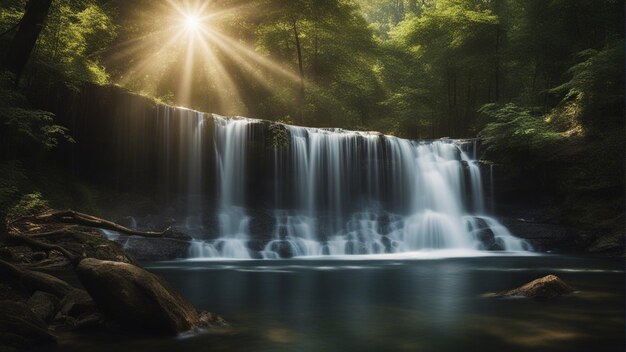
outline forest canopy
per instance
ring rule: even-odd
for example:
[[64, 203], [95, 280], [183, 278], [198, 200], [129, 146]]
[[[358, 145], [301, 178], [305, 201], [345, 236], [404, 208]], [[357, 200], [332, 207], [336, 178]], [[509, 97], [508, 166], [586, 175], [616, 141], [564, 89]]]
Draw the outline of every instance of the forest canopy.
[[[241, 115], [308, 125], [374, 130], [411, 138], [467, 137], [494, 132], [505, 114], [495, 112], [498, 108], [531, 112], [550, 128], [573, 134], [587, 133], [623, 121], [623, 3], [616, 0], [533, 0], [525, 1], [503, 0], [218, 0], [210, 2], [177, 1], [53, 0], [42, 31], [20, 83], [25, 86], [64, 83], [73, 87], [83, 82], [115, 84], [170, 104], [228, 115]], [[8, 48], [28, 1], [20, 0], [0, 4], [0, 47]]]

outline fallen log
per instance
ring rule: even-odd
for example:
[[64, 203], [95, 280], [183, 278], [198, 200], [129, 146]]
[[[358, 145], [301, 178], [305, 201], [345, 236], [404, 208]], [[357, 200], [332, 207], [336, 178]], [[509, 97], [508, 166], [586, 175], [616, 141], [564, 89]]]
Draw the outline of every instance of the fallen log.
[[132, 236], [138, 236], [152, 238], [161, 238], [171, 229], [169, 228], [161, 232], [145, 231], [134, 230], [104, 219], [71, 210], [64, 210], [62, 211], [49, 211], [33, 217], [32, 220], [41, 223], [60, 223], [77, 225], [114, 231]]

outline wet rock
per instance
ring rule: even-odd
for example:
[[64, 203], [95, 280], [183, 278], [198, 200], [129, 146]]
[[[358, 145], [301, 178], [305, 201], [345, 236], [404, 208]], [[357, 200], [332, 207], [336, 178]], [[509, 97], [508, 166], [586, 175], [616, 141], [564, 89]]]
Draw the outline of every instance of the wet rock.
[[563, 250], [575, 248], [576, 244], [573, 240], [576, 236], [571, 228], [557, 224], [540, 222], [522, 218], [501, 218], [502, 222], [515, 236], [529, 241], [536, 250], [542, 251], [546, 251], [558, 249]]
[[273, 252], [277, 253], [280, 258], [291, 258], [297, 255], [296, 251], [294, 247], [289, 241], [284, 240], [282, 241], [274, 241], [270, 247], [272, 248], [270, 248]]
[[49, 322], [54, 315], [59, 299], [52, 294], [40, 291], [36, 291], [28, 300], [26, 304], [32, 310], [34, 314], [44, 321]]
[[170, 238], [146, 238], [133, 236], [135, 237], [127, 237], [124, 243], [124, 250], [137, 260], [141, 261], [162, 260], [170, 260], [187, 257], [190, 245], [189, 241]]
[[199, 321], [201, 326], [204, 327], [215, 328], [228, 327], [229, 325], [224, 319], [217, 314], [205, 311], [201, 311], [199, 314]]
[[9, 301], [0, 301], [0, 332], [0, 350], [22, 350], [31, 349], [38, 345], [55, 342], [56, 338], [47, 329], [46, 323], [35, 314], [31, 310], [26, 304]]
[[486, 228], [485, 229], [477, 230], [476, 237], [480, 242], [484, 250], [495, 251], [502, 251], [504, 248], [502, 241], [495, 237], [493, 232], [490, 229]]
[[193, 239], [190, 235], [186, 234], [185, 232], [174, 229], [170, 229], [164, 233], [164, 238], [169, 239], [176, 239], [185, 241], [189, 241]]
[[547, 276], [537, 279], [513, 290], [504, 291], [491, 296], [496, 297], [513, 297], [518, 296], [518, 297], [541, 298], [556, 298], [573, 292], [574, 290], [568, 285], [555, 275], [547, 275]]
[[[120, 244], [109, 240], [102, 236], [99, 230], [87, 228], [77, 227], [72, 228], [70, 232], [45, 237], [38, 240], [63, 247], [73, 254], [80, 257], [90, 257], [105, 260], [120, 261], [130, 263], [134, 263], [134, 259], [125, 253]], [[6, 245], [8, 246], [0, 247], [0, 252], [4, 253], [5, 260], [14, 263], [27, 263], [34, 269], [52, 266], [59, 269], [70, 268], [71, 264], [62, 254], [56, 251], [51, 251], [47, 253], [39, 251], [34, 252], [30, 247]], [[44, 232], [50, 230], [47, 228], [43, 228], [39, 231]]]
[[160, 277], [134, 265], [119, 262], [105, 261], [89, 258], [81, 261], [76, 270], [80, 280], [105, 316], [129, 330], [139, 330], [155, 334], [174, 334], [205, 326], [200, 315], [191, 304], [171, 288]]
[[345, 252], [347, 253], [356, 255], [361, 254], [367, 254], [368, 252], [367, 248], [364, 243], [357, 241], [351, 241], [345, 244]]
[[71, 233], [60, 236], [55, 236], [53, 243], [61, 246], [74, 254], [83, 257], [95, 258], [103, 260], [118, 261], [128, 263], [134, 263], [134, 259], [127, 254], [118, 243], [106, 239], [98, 230], [90, 229], [80, 229]]
[[59, 304], [59, 314], [68, 316], [79, 319], [96, 313], [98, 311], [92, 298], [85, 290], [79, 289], [74, 289], [68, 293]]
[[618, 234], [614, 234], [602, 236], [593, 242], [587, 249], [588, 252], [595, 253], [622, 255], [624, 254], [625, 243], [625, 239], [623, 234], [616, 233]]

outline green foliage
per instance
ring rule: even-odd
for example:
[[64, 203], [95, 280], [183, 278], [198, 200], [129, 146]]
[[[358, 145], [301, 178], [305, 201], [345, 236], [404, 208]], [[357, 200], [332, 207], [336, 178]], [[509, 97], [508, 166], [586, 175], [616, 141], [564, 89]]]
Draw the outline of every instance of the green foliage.
[[283, 149], [288, 147], [290, 143], [290, 133], [288, 129], [284, 125], [277, 123], [270, 123], [267, 128], [266, 145], [270, 147], [275, 150]]
[[23, 217], [36, 215], [48, 209], [49, 209], [49, 202], [43, 198], [42, 194], [38, 192], [30, 193], [23, 195], [16, 205], [10, 208], [7, 214], [7, 220]]
[[[273, 119], [290, 115], [300, 124], [372, 129], [412, 138], [462, 137], [474, 135], [485, 126], [478, 108], [490, 103], [537, 107], [545, 114], [566, 101], [581, 109], [578, 118], [587, 130], [602, 129], [605, 122], [618, 123], [623, 97], [623, 21], [621, 1], [513, 0], [490, 1], [476, 0], [222, 0], [210, 3], [210, 12], [220, 14], [211, 20], [210, 29], [224, 35], [226, 49], [209, 42], [212, 57], [194, 68], [189, 94], [182, 93], [181, 80], [186, 64], [184, 44], [165, 53], [160, 53], [163, 28], [169, 20], [171, 9], [160, 2], [148, 1], [55, 0], [33, 56], [28, 83], [47, 86], [60, 81], [79, 87], [74, 82], [87, 81], [102, 83], [112, 81], [170, 103], [224, 114], [245, 115]], [[0, 29], [9, 29], [18, 22], [26, 0], [0, 3]], [[305, 90], [304, 102], [300, 99], [299, 65], [294, 28], [300, 42]], [[146, 59], [156, 54], [157, 63], [147, 71]], [[6, 46], [11, 34], [0, 37], [0, 47]], [[243, 55], [240, 46], [251, 50]], [[271, 62], [269, 68], [260, 62]]]
[[105, 48], [114, 39], [116, 28], [109, 14], [104, 11], [97, 1], [91, 0], [59, 0], [54, 2], [48, 17], [47, 24], [41, 35], [35, 58], [39, 62], [50, 69], [60, 72], [72, 81], [85, 81], [103, 84], [108, 82], [108, 75], [105, 69], [98, 61], [98, 53]]
[[[376, 110], [376, 98], [382, 95], [381, 88], [374, 68], [376, 47], [367, 24], [350, 2], [333, 0], [317, 1], [306, 0], [294, 1], [271, 0], [258, 1], [256, 5], [262, 15], [262, 24], [256, 27], [256, 41], [255, 46], [259, 51], [288, 64], [294, 72], [298, 72], [298, 62], [294, 26], [297, 31], [301, 49], [304, 73], [306, 81], [305, 106], [301, 107], [286, 104], [289, 114], [296, 116], [298, 108], [304, 110], [305, 124], [327, 126], [346, 126], [366, 123], [373, 118], [372, 112]], [[282, 91], [282, 101], [297, 101], [297, 89], [286, 92]], [[273, 84], [286, 84], [296, 87], [295, 82], [277, 81]]]
[[500, 160], [509, 156], [517, 156], [521, 154], [528, 154], [533, 155], [541, 153], [550, 148], [555, 148], [563, 139], [563, 135], [558, 131], [541, 116], [534, 113], [527, 109], [519, 107], [514, 104], [507, 104], [503, 106], [499, 106], [495, 104], [487, 104], [480, 109], [480, 112], [486, 116], [489, 121], [486, 126], [478, 135], [479, 138], [483, 139], [486, 147], [486, 153], [497, 153]]
[[20, 185], [27, 181], [26, 171], [21, 167], [20, 163], [15, 161], [9, 162], [0, 161], [0, 234], [3, 231], [5, 223], [5, 219], [9, 209], [16, 204], [20, 197], [21, 192]]
[[8, 214], [14, 217], [23, 214], [25, 210], [32, 211], [42, 210], [44, 206], [60, 208], [71, 208], [97, 215], [100, 211], [95, 201], [102, 196], [94, 188], [67, 174], [67, 172], [44, 160], [26, 159], [21, 161], [0, 161], [0, 234], [4, 229], [5, 220]]
[[[38, 39], [37, 45], [32, 55], [30, 68], [28, 73], [30, 80], [55, 79], [61, 79], [68, 84], [86, 81], [100, 84], [109, 83], [108, 74], [100, 61], [100, 53], [111, 43], [115, 36], [117, 28], [112, 19], [112, 15], [105, 2], [94, 0], [54, 0], [44, 27]], [[0, 4], [0, 31], [8, 30], [18, 23], [24, 12], [26, 0], [17, 0]], [[11, 37], [0, 38], [0, 48], [6, 47]]]
[[[584, 109], [582, 122], [591, 127], [600, 126], [606, 126], [608, 122], [619, 122], [623, 120], [623, 112], [624, 96], [623, 92], [624, 82], [624, 40], [613, 41], [600, 50], [592, 49], [586, 49], [578, 54], [580, 61], [570, 68], [571, 79], [551, 90], [554, 93], [564, 93], [564, 102], [575, 101]], [[604, 120], [597, 120], [597, 113], [604, 115]]]
[[10, 30], [14, 26], [20, 21], [23, 14], [24, 4], [21, 4], [22, 1], [12, 1], [0, 6], [0, 33]]
[[69, 133], [68, 129], [59, 125], [54, 124], [54, 114], [49, 112], [29, 107], [25, 96], [15, 89], [11, 76], [7, 73], [0, 73], [0, 122], [3, 125], [1, 131], [5, 131], [2, 136], [10, 143], [12, 148], [16, 148], [22, 145], [37, 144], [46, 150], [56, 147], [60, 141], [74, 142]]

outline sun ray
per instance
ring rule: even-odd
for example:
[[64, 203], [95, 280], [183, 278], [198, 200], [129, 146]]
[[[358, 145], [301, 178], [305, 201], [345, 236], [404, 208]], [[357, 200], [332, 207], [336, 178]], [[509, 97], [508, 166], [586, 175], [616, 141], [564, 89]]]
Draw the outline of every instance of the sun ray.
[[234, 111], [241, 99], [239, 89], [230, 76], [226, 74], [227, 70], [221, 61], [217, 57], [214, 51], [209, 46], [206, 40], [200, 41], [203, 54], [207, 56], [208, 65], [212, 67], [213, 76], [208, 78], [215, 78], [217, 85], [217, 90], [220, 106], [219, 108], [229, 112]]
[[212, 39], [217, 43], [219, 43], [221, 48], [227, 51], [235, 53], [248, 59], [254, 61], [275, 73], [279, 74], [284, 77], [296, 81], [297, 81], [301, 78], [293, 72], [286, 69], [275, 62], [243, 44], [228, 36], [219, 32], [209, 28], [206, 32], [207, 36]]
[[136, 69], [134, 76], [128, 76], [123, 80], [122, 84], [127, 84], [129, 80], [136, 78], [149, 71], [153, 68], [153, 65], [157, 64], [162, 58], [162, 54], [170, 50], [174, 45], [183, 35], [179, 33], [172, 37], [163, 45], [162, 45], [158, 51], [146, 57], [133, 66], [131, 69]]
[[[149, 33], [123, 42], [116, 45], [115, 52], [110, 54], [109, 58], [113, 63], [128, 59], [127, 68], [119, 74], [118, 82], [123, 85], [133, 87], [147, 94], [163, 94], [162, 86], [177, 105], [211, 104], [210, 110], [226, 111], [231, 114], [240, 114], [247, 113], [248, 108], [242, 94], [250, 83], [269, 92], [277, 90], [276, 82], [284, 82], [288, 88], [292, 83], [299, 82], [300, 78], [291, 64], [282, 64], [257, 51], [248, 44], [233, 38], [225, 33], [232, 25], [233, 15], [239, 16], [243, 13], [254, 16], [250, 11], [256, 7], [245, 4], [234, 7], [220, 8], [211, 1], [167, 0], [154, 6], [154, 16], [142, 14], [153, 30]], [[198, 94], [198, 84], [210, 87], [205, 98]], [[168, 82], [177, 74], [172, 72], [180, 72], [177, 82], [172, 82], [173, 86], [167, 88]]]

